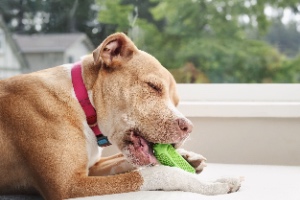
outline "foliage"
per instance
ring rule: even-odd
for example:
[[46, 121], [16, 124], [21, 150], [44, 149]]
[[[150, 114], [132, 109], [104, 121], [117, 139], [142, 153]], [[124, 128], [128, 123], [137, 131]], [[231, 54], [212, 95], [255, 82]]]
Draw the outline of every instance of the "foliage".
[[[147, 17], [140, 17], [136, 20], [134, 25], [123, 26], [119, 25], [117, 30], [127, 32], [133, 38], [140, 48], [149, 52], [159, 59], [173, 74], [178, 82], [193, 82], [262, 83], [276, 81], [275, 76], [282, 72], [281, 68], [286, 59], [285, 56], [280, 54], [277, 49], [261, 40], [256, 40], [247, 38], [248, 33], [252, 31], [257, 31], [261, 34], [267, 32], [270, 22], [264, 12], [266, 4], [279, 8], [291, 7], [298, 2], [290, 1], [281, 4], [268, 1], [240, 1], [236, 0], [228, 1], [219, 0], [209, 1], [192, 0], [188, 1], [160, 0], [150, 0], [155, 5], [148, 8], [152, 15], [151, 19], [164, 24], [162, 27], [152, 22]], [[133, 5], [121, 16], [132, 16], [136, 5], [136, 1], [124, 1], [119, 0], [114, 6], [119, 8], [124, 6]], [[112, 15], [118, 18], [116, 12], [110, 13], [108, 8], [105, 17], [107, 18]], [[107, 22], [100, 11], [99, 21]], [[98, 1], [99, 4], [103, 6], [110, 1]]]
[[278, 83], [300, 83], [300, 55], [299, 55], [294, 59], [290, 60], [286, 60], [283, 64], [278, 70], [274, 77], [274, 81]]
[[119, 6], [121, 0], [110, 1], [108, 0], [100, 0], [99, 3], [104, 6], [105, 4], [105, 8], [100, 10], [99, 15], [100, 19], [101, 17], [101, 22], [107, 24], [111, 24], [118, 25], [117, 30], [121, 31], [124, 30], [128, 30], [131, 26], [129, 18], [133, 10], [133, 6], [129, 4], [130, 5], [125, 5]]
[[99, 29], [99, 22], [95, 23], [94, 20], [98, 12], [92, 5], [94, 5], [94, 0], [78, 0], [72, 1], [50, 0], [0, 0], [0, 12], [8, 26], [12, 32], [24, 34], [45, 33], [56, 33], [79, 32], [84, 32], [89, 36], [94, 44], [98, 44], [101, 39], [98, 35], [94, 34], [95, 30]]
[[290, 57], [296, 57], [300, 49], [300, 33], [297, 29], [297, 25], [295, 22], [291, 22], [287, 24], [286, 25], [279, 21], [274, 21], [274, 22], [270, 28], [264, 39], [274, 46], [278, 48], [281, 52]]
[[[298, 0], [275, 1], [267, 0], [249, 0], [245, 1], [237, 0], [142, 0], [77, 0], [71, 1], [49, 0], [2, 0], [0, 4], [0, 12], [13, 32], [30, 34], [35, 33], [74, 32], [85, 32], [96, 46], [108, 35], [116, 31], [121, 31], [126, 33], [132, 38], [139, 48], [148, 52], [158, 58], [174, 75], [179, 82], [257, 83], [274, 82], [300, 82], [299, 75], [295, 75], [299, 69], [300, 61], [299, 56], [293, 59], [299, 52], [300, 38], [295, 24], [284, 25], [278, 22], [283, 17], [284, 9], [288, 8], [297, 13], [300, 8]], [[266, 15], [266, 7], [276, 10], [277, 15], [274, 19]]]

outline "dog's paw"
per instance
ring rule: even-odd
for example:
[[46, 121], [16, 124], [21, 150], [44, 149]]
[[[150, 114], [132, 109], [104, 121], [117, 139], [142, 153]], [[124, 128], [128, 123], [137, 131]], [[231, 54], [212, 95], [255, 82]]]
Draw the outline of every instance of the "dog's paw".
[[223, 178], [216, 180], [216, 182], [221, 183], [226, 183], [228, 185], [228, 189], [227, 193], [231, 193], [236, 192], [240, 189], [241, 185], [241, 182], [245, 180], [244, 179], [243, 177], [238, 177], [240, 178]]
[[177, 149], [177, 152], [189, 163], [195, 168], [197, 174], [201, 173], [206, 166], [207, 166], [205, 162], [206, 160], [207, 159], [203, 156], [199, 154], [193, 152], [187, 151], [183, 149]]

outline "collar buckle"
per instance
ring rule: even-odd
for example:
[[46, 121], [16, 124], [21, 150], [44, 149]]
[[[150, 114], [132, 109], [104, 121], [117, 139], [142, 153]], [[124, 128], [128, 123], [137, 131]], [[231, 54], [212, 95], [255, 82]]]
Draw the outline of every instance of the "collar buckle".
[[98, 135], [100, 136], [97, 136], [97, 140], [98, 146], [103, 147], [105, 147], [111, 145], [111, 144], [108, 139], [107, 136], [102, 135]]

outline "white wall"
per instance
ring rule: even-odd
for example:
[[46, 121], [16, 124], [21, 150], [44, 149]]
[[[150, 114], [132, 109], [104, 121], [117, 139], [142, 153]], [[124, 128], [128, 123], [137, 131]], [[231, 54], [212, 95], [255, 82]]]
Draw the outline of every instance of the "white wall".
[[48, 68], [57, 66], [63, 64], [64, 64], [63, 53], [61, 52], [47, 52], [45, 53], [26, 53], [24, 54], [26, 59], [27, 60], [30, 67], [28, 68], [30, 69], [25, 69], [24, 73], [32, 72]]
[[64, 57], [64, 63], [68, 63], [69, 61], [69, 60], [70, 55], [73, 59], [73, 62], [79, 61], [82, 56], [92, 53], [83, 42], [78, 40], [78, 41], [71, 45], [66, 51]]
[[249, 164], [261, 164], [284, 165], [300, 165], [300, 118], [235, 118], [213, 117], [193, 117], [190, 118], [194, 125], [194, 130], [191, 135], [190, 139], [184, 146], [185, 148], [202, 154], [212, 163], [226, 163]]
[[185, 144], [186, 148], [201, 153], [208, 158], [209, 162], [226, 163], [253, 164], [299, 165], [300, 163], [300, 84], [179, 84], [178, 89], [182, 100], [179, 106], [180, 111], [191, 119], [195, 127], [190, 141]]
[[28, 71], [24, 71], [25, 73], [30, 72], [36, 71], [47, 68], [52, 67], [58, 66], [66, 63], [70, 63], [69, 61], [69, 57], [73, 57], [71, 62], [75, 62], [80, 60], [81, 57], [87, 54], [91, 53], [91, 52], [82, 41], [83, 40], [79, 40], [75, 42], [70, 46], [70, 47], [65, 50], [65, 52], [56, 52], [36, 53], [25, 53], [25, 56], [29, 64], [30, 68]]

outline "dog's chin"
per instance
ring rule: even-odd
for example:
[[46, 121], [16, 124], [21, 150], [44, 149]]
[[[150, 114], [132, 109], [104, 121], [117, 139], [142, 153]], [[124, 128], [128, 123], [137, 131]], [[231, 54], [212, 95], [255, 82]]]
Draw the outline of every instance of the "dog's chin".
[[125, 140], [125, 145], [123, 149], [123, 154], [126, 156], [130, 163], [134, 165], [139, 167], [142, 166], [150, 166], [158, 164], [158, 162], [153, 153], [153, 143], [152, 143], [148, 141], [139, 134], [139, 131], [134, 130], [130, 130], [127, 134], [128, 134], [126, 139]]

